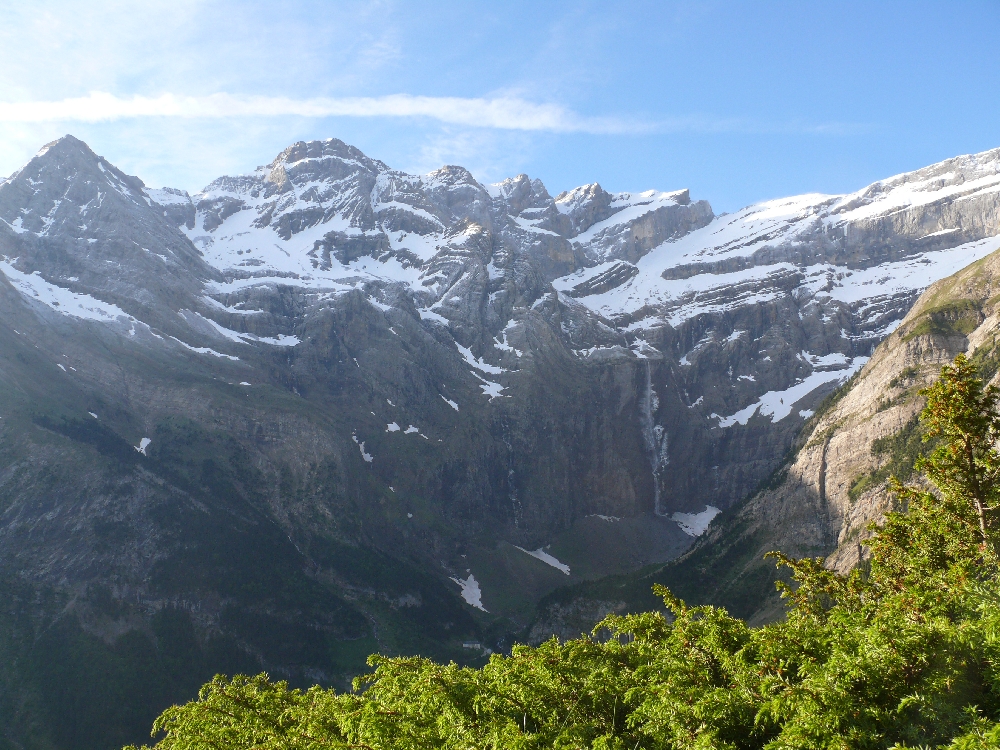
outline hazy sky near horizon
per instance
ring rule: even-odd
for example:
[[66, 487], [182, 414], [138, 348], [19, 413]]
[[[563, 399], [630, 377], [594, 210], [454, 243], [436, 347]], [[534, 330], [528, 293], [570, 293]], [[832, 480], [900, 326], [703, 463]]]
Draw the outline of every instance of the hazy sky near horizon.
[[938, 2], [669, 2], [374, 2], [153, 0], [10, 3], [0, 10], [0, 176], [20, 168], [46, 141], [72, 132], [118, 166], [153, 186], [169, 185], [195, 191], [219, 175], [250, 171], [296, 140], [337, 137], [396, 168], [421, 173], [445, 164], [462, 164], [487, 183], [522, 172], [542, 179], [552, 194], [595, 180], [610, 190], [691, 189], [692, 197], [709, 199], [716, 211], [731, 211], [757, 200], [805, 192], [841, 193], [951, 156], [1000, 147], [1000, 58], [994, 49], [1000, 14], [998, 0]]

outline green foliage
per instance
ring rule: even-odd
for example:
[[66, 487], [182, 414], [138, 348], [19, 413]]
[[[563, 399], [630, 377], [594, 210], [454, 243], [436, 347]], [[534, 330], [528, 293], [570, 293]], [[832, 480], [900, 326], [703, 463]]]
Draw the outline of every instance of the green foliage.
[[928, 458], [917, 461], [916, 468], [924, 472], [940, 491], [946, 506], [956, 519], [978, 523], [981, 545], [995, 558], [995, 538], [1000, 498], [1000, 453], [994, 448], [1000, 435], [1000, 416], [996, 411], [1000, 390], [993, 386], [985, 386], [976, 376], [976, 370], [964, 355], [958, 355], [953, 367], [944, 367], [940, 381], [922, 393], [927, 396], [927, 405], [922, 416], [927, 427], [927, 438], [942, 438], [942, 443]]
[[925, 310], [923, 315], [915, 326], [904, 335], [903, 342], [908, 341], [918, 336], [925, 335], [940, 335], [944, 336], [960, 334], [965, 335], [969, 334], [979, 325], [981, 316], [980, 304], [973, 299], [959, 299]]
[[918, 417], [914, 416], [899, 432], [874, 440], [871, 447], [872, 456], [884, 457], [885, 463], [878, 469], [870, 474], [860, 475], [853, 481], [848, 494], [852, 502], [857, 500], [868, 488], [883, 485], [891, 476], [906, 482], [912, 475], [916, 462], [932, 450], [936, 444], [936, 440], [926, 440]]
[[932, 492], [890, 480], [903, 512], [890, 512], [870, 541], [870, 564], [845, 576], [826, 569], [822, 558], [792, 559], [774, 552], [779, 565], [791, 570], [792, 584], [778, 583], [788, 609], [785, 620], [755, 629], [717, 606], [689, 606], [664, 587], [654, 587], [668, 611], [606, 618], [591, 635], [564, 642], [552, 639], [535, 648], [517, 645], [509, 656], [495, 655], [480, 670], [418, 658], [370, 657], [373, 671], [356, 680], [351, 693], [316, 688], [300, 691], [262, 675], [229, 679], [220, 675], [203, 687], [197, 701], [168, 709], [153, 725], [159, 750], [302, 749], [320, 748], [533, 750], [542, 748], [748, 750], [831, 750], [932, 747], [977, 750], [1000, 745], [1000, 577], [996, 555], [1000, 477], [998, 392], [979, 381], [972, 365], [960, 356], [924, 394], [928, 402], [920, 420], [933, 450], [916, 464], [936, 489]]
[[[1000, 369], [1000, 346], [998, 346], [996, 333], [994, 331], [992, 338], [989, 342], [983, 342], [975, 351], [973, 355], [972, 361], [980, 375], [984, 380], [990, 380]], [[1000, 301], [1000, 298], [994, 298], [989, 304], [994, 305]]]

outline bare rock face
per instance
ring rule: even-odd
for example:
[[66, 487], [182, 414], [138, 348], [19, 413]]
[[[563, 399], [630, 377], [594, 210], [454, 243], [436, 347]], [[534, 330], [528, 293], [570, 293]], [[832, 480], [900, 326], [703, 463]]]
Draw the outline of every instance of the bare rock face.
[[582, 634], [590, 632], [594, 624], [604, 619], [607, 615], [623, 613], [626, 609], [626, 603], [622, 601], [573, 600], [567, 603], [554, 603], [545, 608], [544, 614], [533, 622], [526, 639], [529, 644], [537, 646], [554, 635], [562, 640], [577, 638]]

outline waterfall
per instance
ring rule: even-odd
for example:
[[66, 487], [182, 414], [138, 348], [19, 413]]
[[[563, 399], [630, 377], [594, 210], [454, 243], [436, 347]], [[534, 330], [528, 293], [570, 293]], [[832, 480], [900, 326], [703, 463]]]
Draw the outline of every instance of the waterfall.
[[640, 424], [651, 466], [654, 490], [654, 514], [659, 515], [664, 515], [661, 508], [661, 476], [664, 468], [669, 464], [668, 441], [668, 434], [662, 426], [655, 423], [654, 416], [659, 407], [659, 399], [652, 384], [650, 360], [646, 360], [645, 367], [646, 380], [644, 393], [640, 403]]

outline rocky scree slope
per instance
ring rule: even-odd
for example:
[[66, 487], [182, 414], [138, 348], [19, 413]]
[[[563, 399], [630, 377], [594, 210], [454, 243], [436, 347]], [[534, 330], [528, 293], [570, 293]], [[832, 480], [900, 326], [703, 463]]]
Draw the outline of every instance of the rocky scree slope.
[[[68, 136], [48, 146], [0, 188], [0, 566], [29, 609], [49, 639], [33, 653], [37, 712], [14, 706], [10, 727], [40, 712], [78, 711], [63, 727], [139, 727], [184, 687], [164, 656], [179, 648], [203, 670], [265, 668], [305, 680], [337, 680], [358, 670], [368, 651], [407, 651], [461, 658], [470, 637], [501, 647], [513, 623], [528, 622], [534, 602], [558, 586], [669, 559], [771, 473], [820, 399], [857, 370], [926, 286], [990, 252], [1000, 231], [1000, 151], [960, 158], [879, 183], [850, 196], [805, 196], [761, 204], [719, 218], [685, 192], [608, 193], [594, 183], [552, 198], [540, 181], [523, 176], [484, 186], [459, 166], [416, 177], [396, 171], [337, 140], [294, 144], [252, 175], [219, 178], [199, 194], [148, 188]], [[74, 708], [51, 702], [73, 683], [75, 655], [89, 649], [107, 669], [155, 654], [158, 693]], [[107, 705], [133, 706], [134, 713], [108, 718]], [[88, 745], [77, 735], [55, 738], [68, 746]]]

